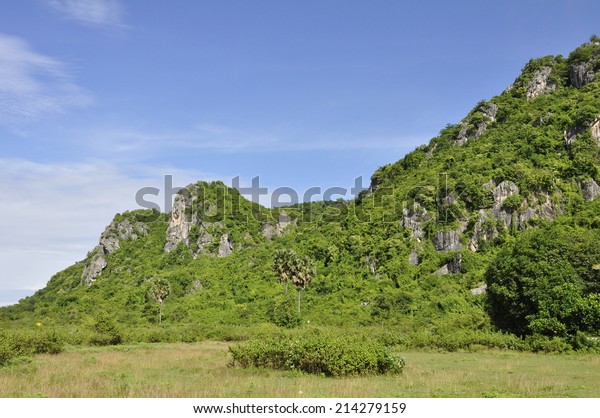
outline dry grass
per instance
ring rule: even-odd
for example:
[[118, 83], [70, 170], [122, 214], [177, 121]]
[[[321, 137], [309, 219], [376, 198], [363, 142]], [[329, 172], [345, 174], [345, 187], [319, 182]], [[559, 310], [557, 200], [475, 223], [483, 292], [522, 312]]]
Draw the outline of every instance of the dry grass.
[[43, 355], [0, 369], [0, 397], [27, 397], [36, 396], [59, 397], [478, 397], [487, 396], [520, 397], [600, 397], [600, 355], [546, 355], [497, 351], [474, 353], [435, 353], [415, 352], [402, 354], [407, 363], [404, 374], [397, 376], [388, 376], [332, 379], [284, 372], [230, 368], [226, 342], [202, 342], [194, 344], [164, 344], [127, 346], [112, 348], [73, 348], [59, 355]]

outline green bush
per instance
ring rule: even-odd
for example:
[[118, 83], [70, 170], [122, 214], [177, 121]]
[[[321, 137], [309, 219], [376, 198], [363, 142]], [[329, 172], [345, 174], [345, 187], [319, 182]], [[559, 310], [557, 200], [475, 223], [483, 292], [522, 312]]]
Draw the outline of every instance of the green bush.
[[274, 299], [270, 312], [271, 321], [278, 326], [288, 328], [293, 328], [299, 326], [301, 322], [301, 318], [295, 306], [293, 297], [281, 296]]
[[94, 332], [90, 340], [91, 345], [101, 346], [116, 345], [121, 344], [122, 340], [122, 336], [113, 320], [105, 314], [99, 314], [92, 326]]
[[401, 372], [404, 366], [404, 360], [390, 354], [387, 348], [379, 343], [362, 339], [343, 337], [327, 337], [316, 335], [298, 337], [280, 336], [264, 339], [255, 339], [229, 348], [233, 356], [233, 365], [238, 365], [242, 367], [256, 367], [296, 371], [335, 377], [341, 376], [395, 373]]
[[7, 364], [12, 359], [18, 357], [44, 353], [55, 354], [62, 352], [65, 344], [64, 339], [61, 335], [54, 331], [45, 331], [40, 330], [36, 331], [20, 331], [4, 332], [0, 333], [0, 366]]

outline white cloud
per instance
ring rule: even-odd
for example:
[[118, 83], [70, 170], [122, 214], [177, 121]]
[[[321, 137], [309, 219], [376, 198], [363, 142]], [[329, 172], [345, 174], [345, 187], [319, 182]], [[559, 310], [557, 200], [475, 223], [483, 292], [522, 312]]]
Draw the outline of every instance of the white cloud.
[[215, 125], [203, 124], [187, 129], [169, 132], [147, 132], [129, 129], [102, 130], [85, 133], [91, 144], [98, 144], [98, 151], [107, 151], [119, 155], [129, 152], [139, 156], [143, 154], [154, 154], [162, 149], [198, 150], [225, 153], [253, 153], [303, 151], [362, 151], [389, 152], [402, 155], [420, 144], [426, 143], [426, 137], [351, 137], [339, 135], [325, 135], [315, 138], [288, 138], [274, 134], [260, 133]]
[[[3, 198], [0, 208], [0, 228], [3, 238], [0, 244], [0, 303], [17, 302], [16, 295], [23, 296], [23, 289], [35, 290], [44, 286], [53, 274], [84, 258], [97, 243], [100, 234], [116, 213], [136, 209], [135, 194], [140, 188], [150, 186], [163, 190], [163, 174], [173, 174], [173, 186], [184, 186], [201, 178], [210, 179], [205, 173], [177, 170], [166, 167], [133, 167], [125, 170], [111, 163], [100, 161], [69, 164], [43, 164], [21, 159], [0, 159], [0, 194]], [[162, 193], [154, 201], [164, 208]]]
[[121, 4], [116, 0], [49, 0], [48, 3], [55, 9], [68, 18], [88, 25], [118, 27], [124, 27], [123, 18], [124, 13]]
[[63, 112], [68, 108], [85, 106], [90, 104], [92, 100], [86, 92], [71, 81], [64, 64], [53, 58], [34, 52], [25, 41], [16, 37], [0, 34], [0, 124], [14, 127], [46, 114]]

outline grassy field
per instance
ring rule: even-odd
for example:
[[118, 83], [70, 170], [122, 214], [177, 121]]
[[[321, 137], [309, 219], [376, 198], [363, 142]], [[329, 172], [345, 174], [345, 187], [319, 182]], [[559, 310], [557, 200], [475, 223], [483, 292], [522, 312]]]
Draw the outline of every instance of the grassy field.
[[7, 397], [455, 397], [600, 397], [600, 355], [551, 355], [498, 351], [470, 353], [446, 353], [414, 352], [400, 353], [407, 363], [404, 373], [398, 376], [379, 376], [335, 379], [284, 372], [229, 367], [228, 343], [206, 341], [192, 344], [149, 344], [103, 348], [72, 348], [58, 355], [40, 355], [33, 358], [23, 358], [0, 370], [0, 397]]

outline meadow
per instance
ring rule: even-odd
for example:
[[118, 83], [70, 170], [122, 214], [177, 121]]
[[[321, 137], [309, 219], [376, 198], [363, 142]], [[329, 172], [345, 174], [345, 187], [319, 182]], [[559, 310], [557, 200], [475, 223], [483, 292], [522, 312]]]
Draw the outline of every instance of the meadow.
[[385, 397], [394, 398], [417, 397], [600, 397], [600, 354], [547, 354], [502, 350], [485, 350], [474, 352], [393, 351], [407, 362], [402, 374], [394, 375], [330, 378], [287, 371], [232, 367], [229, 346], [237, 343], [214, 341], [201, 341], [192, 343], [142, 343], [103, 347], [67, 346], [64, 352], [57, 354], [41, 354], [16, 358], [0, 369], [0, 397], [312, 397]]

